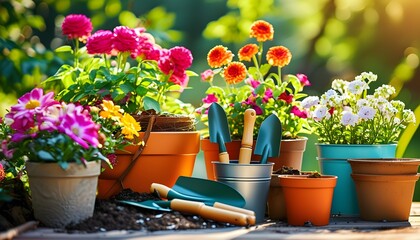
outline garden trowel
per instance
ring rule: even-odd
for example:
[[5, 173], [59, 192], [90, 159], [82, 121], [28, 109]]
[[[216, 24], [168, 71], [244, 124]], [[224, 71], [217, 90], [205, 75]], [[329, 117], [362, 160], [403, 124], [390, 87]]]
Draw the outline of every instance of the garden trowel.
[[256, 111], [253, 109], [247, 109], [244, 114], [244, 129], [241, 143], [241, 147], [240, 149], [238, 162], [241, 164], [249, 164], [251, 160], [252, 153], [253, 137], [253, 131], [256, 118]]
[[280, 146], [282, 134], [282, 128], [281, 123], [279, 119], [276, 115], [272, 114], [266, 118], [262, 123], [258, 135], [256, 145], [254, 152], [254, 154], [261, 155], [261, 163], [263, 164], [267, 163], [268, 157], [279, 157]]
[[223, 108], [219, 104], [214, 102], [210, 106], [208, 111], [209, 133], [210, 137], [210, 141], [214, 143], [218, 143], [219, 147], [219, 161], [223, 163], [229, 163], [229, 156], [226, 149], [225, 142], [231, 142], [230, 132], [227, 119], [226, 114]]
[[215, 207], [205, 205], [204, 203], [180, 199], [174, 199], [169, 201], [161, 200], [148, 200], [140, 202], [131, 201], [123, 200], [119, 200], [118, 202], [130, 205], [147, 209], [162, 211], [170, 211], [175, 210], [184, 213], [195, 214], [207, 219], [210, 219], [216, 221], [229, 223], [240, 226], [244, 226], [255, 225], [255, 216], [250, 216], [243, 213], [237, 212]]

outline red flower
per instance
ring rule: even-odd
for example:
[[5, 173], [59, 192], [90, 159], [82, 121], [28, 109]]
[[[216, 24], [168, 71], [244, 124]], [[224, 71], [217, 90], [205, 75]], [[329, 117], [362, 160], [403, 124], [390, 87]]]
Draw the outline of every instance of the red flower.
[[112, 42], [113, 40], [113, 48], [120, 52], [135, 52], [139, 46], [139, 40], [136, 33], [134, 29], [129, 28], [125, 26], [119, 26], [114, 28], [113, 32]]
[[89, 54], [110, 54], [113, 48], [112, 45], [112, 38], [113, 34], [111, 31], [107, 30], [99, 30], [87, 39], [86, 47]]
[[92, 29], [93, 29], [92, 24], [89, 18], [88, 19], [85, 15], [77, 14], [71, 14], [67, 16], [66, 16], [62, 24], [62, 33], [68, 37], [70, 39], [85, 39], [90, 36]]
[[278, 98], [279, 99], [284, 101], [288, 104], [290, 104], [293, 100], [293, 95], [291, 94], [286, 93], [288, 92], [283, 92], [283, 94], [282, 92]]

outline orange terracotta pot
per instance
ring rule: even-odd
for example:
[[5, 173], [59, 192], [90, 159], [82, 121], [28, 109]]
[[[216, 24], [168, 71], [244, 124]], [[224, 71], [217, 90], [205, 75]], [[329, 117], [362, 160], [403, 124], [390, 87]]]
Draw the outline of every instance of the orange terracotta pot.
[[[130, 171], [123, 180], [123, 187], [138, 192], [149, 192], [152, 183], [158, 183], [163, 184], [169, 187], [173, 186], [179, 176], [191, 176], [193, 172], [196, 156], [200, 149], [200, 136], [198, 131], [193, 131], [189, 132], [152, 132], [143, 151]], [[128, 146], [125, 150], [117, 152], [117, 163], [112, 170], [105, 166], [105, 170], [100, 174], [98, 184], [98, 193], [97, 198], [104, 199], [108, 198], [119, 193], [123, 189], [117, 180], [129, 165], [139, 146]]]
[[288, 224], [295, 226], [301, 226], [308, 225], [321, 226], [328, 225], [330, 217], [333, 194], [337, 180], [337, 176], [323, 176], [320, 178], [309, 178], [304, 175], [279, 175], [280, 184], [283, 189], [286, 207], [287, 219]]
[[352, 169], [352, 173], [357, 174], [363, 174], [386, 175], [414, 175], [417, 173], [420, 163], [420, 159], [408, 158], [371, 158], [365, 159], [362, 158], [358, 159], [348, 159]]
[[359, 174], [351, 174], [352, 177], [355, 183], [360, 212], [360, 218], [369, 221], [407, 221], [409, 217], [414, 190], [416, 181], [420, 178], [420, 174], [408, 175], [381, 175]]
[[[281, 141], [280, 156], [276, 158], [268, 158], [268, 161], [274, 163], [273, 169], [274, 171], [284, 166], [293, 167], [294, 169], [301, 170], [303, 154], [306, 147], [307, 137], [302, 137], [297, 139], [285, 139]], [[219, 161], [219, 149], [217, 143], [213, 143], [208, 139], [201, 139], [201, 149], [203, 150], [206, 168], [207, 178], [211, 180], [215, 180], [213, 168], [212, 161]], [[239, 156], [239, 152], [241, 145], [241, 140], [234, 140], [231, 142], [226, 143], [226, 148], [228, 153], [231, 160], [238, 160]], [[258, 155], [252, 155], [252, 161], [258, 161], [262, 158]], [[255, 140], [253, 146], [253, 152], [255, 147]]]
[[286, 211], [286, 207], [283, 190], [280, 184], [280, 180], [279, 179], [280, 175], [278, 174], [272, 174], [271, 178], [269, 191], [267, 204], [268, 210], [268, 215], [271, 220], [284, 220], [287, 218]]

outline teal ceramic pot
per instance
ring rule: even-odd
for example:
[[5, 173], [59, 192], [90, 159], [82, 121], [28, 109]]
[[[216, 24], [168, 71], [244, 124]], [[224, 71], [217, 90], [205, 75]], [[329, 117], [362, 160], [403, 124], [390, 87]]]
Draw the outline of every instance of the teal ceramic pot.
[[333, 216], [354, 217], [360, 216], [355, 185], [351, 176], [352, 171], [351, 166], [347, 160], [354, 158], [395, 158], [397, 144], [376, 144], [372, 145], [350, 144], [323, 144], [317, 143], [315, 145], [317, 149], [317, 157], [319, 164], [321, 174], [328, 175], [334, 175], [338, 177], [337, 184], [334, 193], [331, 212]]

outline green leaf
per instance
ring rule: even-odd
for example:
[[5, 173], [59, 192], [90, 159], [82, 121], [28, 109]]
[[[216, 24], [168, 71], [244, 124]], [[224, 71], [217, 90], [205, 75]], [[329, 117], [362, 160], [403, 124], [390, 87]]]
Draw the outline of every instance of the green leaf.
[[152, 98], [146, 96], [146, 98], [145, 96], [143, 100], [144, 108], [145, 110], [149, 110], [152, 109], [156, 111], [156, 112], [160, 112], [161, 111], [159, 102]]
[[123, 83], [125, 84], [120, 85], [121, 90], [126, 94], [127, 94], [136, 90], [133, 85], [127, 82]]
[[59, 53], [60, 52], [71, 52], [69, 53], [73, 54], [73, 49], [70, 47], [72, 46], [66, 45], [59, 47], [56, 49], [55, 48], [55, 52]]

